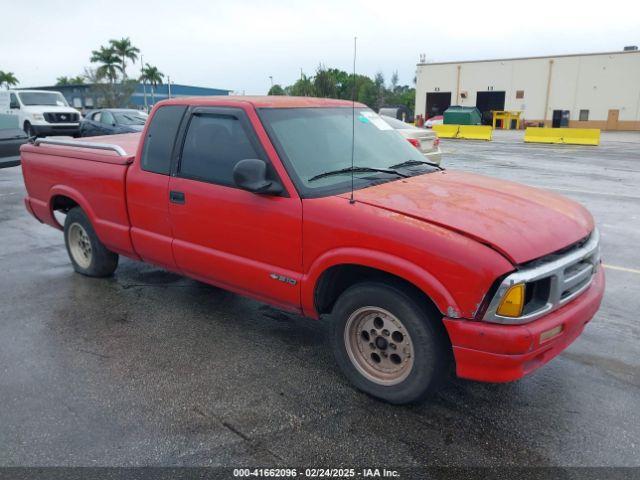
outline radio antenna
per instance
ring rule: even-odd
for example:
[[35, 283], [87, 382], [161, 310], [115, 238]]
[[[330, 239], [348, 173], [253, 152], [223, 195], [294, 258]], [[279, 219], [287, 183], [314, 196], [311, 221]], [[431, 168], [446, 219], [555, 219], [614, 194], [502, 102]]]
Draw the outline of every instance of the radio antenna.
[[357, 37], [354, 37], [353, 65], [353, 74], [352, 97], [352, 134], [351, 157], [351, 187], [350, 204], [355, 204], [354, 195], [354, 162], [355, 140], [355, 110], [356, 88], [357, 77], [356, 76], [356, 63], [357, 41]]

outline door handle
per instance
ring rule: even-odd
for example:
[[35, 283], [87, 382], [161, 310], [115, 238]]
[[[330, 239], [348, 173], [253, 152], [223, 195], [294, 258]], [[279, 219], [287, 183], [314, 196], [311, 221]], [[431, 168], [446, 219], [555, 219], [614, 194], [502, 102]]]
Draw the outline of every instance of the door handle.
[[184, 204], [185, 202], [185, 196], [184, 192], [174, 191], [170, 191], [170, 202], [178, 204]]

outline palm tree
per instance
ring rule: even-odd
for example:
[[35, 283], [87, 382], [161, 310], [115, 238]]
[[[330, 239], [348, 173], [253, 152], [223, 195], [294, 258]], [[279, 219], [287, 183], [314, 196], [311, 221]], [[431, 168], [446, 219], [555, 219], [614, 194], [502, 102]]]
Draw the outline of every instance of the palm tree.
[[4, 84], [8, 90], [11, 86], [17, 85], [19, 83], [17, 78], [16, 78], [12, 72], [8, 72], [0, 71], [0, 87]]
[[120, 68], [124, 78], [126, 78], [126, 60], [136, 61], [140, 52], [138, 48], [132, 45], [129, 37], [118, 40], [110, 39], [110, 44], [111, 48], [114, 52], [119, 58], [121, 63]]
[[105, 77], [109, 79], [109, 82], [113, 84], [117, 79], [117, 71], [122, 71], [121, 60], [113, 48], [101, 46], [99, 50], [94, 50], [90, 59], [91, 63], [99, 63], [101, 64], [96, 71], [98, 77]]
[[164, 74], [158, 70], [158, 68], [147, 63], [146, 63], [142, 70], [142, 74], [140, 79], [144, 84], [149, 83], [151, 86], [152, 104], [155, 104], [154, 90], [157, 85], [161, 85], [164, 77]]

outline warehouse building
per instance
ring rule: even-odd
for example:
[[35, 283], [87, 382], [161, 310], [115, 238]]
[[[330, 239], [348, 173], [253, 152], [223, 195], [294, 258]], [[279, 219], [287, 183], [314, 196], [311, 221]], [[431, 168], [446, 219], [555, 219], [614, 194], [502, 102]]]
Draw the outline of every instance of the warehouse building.
[[416, 102], [415, 113], [427, 118], [441, 114], [451, 105], [476, 106], [483, 114], [483, 123], [491, 123], [491, 110], [523, 111], [522, 116], [527, 124], [540, 124], [557, 127], [563, 126], [615, 130], [640, 130], [640, 51], [635, 47], [626, 47], [623, 51], [614, 52], [489, 60], [455, 62], [425, 63], [423, 57], [417, 66], [416, 83]]
[[[126, 107], [142, 109], [146, 106], [152, 107], [153, 103], [169, 98], [199, 96], [229, 95], [230, 90], [177, 84], [162, 84], [155, 87], [152, 94], [151, 86], [138, 83], [129, 99], [123, 101], [122, 107]], [[33, 87], [28, 89], [57, 91], [63, 94], [70, 106], [83, 111], [104, 107], [104, 99], [102, 91], [90, 84], [77, 84], [72, 85]]]

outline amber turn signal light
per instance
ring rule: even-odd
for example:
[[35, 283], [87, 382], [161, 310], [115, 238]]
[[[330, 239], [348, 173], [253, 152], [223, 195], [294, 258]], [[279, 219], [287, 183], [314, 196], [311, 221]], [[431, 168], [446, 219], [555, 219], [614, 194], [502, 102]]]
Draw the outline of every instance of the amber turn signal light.
[[522, 313], [525, 297], [525, 284], [517, 284], [512, 286], [511, 286], [504, 296], [496, 312], [499, 315], [505, 317], [519, 317]]

